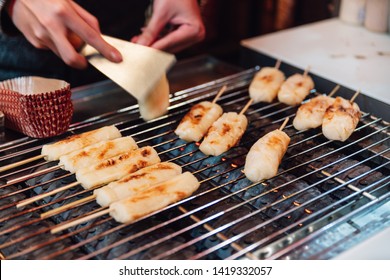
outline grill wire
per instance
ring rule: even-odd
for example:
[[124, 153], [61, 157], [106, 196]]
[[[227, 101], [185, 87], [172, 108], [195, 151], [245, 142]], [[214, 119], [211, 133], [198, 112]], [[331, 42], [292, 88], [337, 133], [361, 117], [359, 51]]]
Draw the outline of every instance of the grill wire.
[[[94, 201], [81, 203], [45, 219], [40, 218], [40, 214], [89, 196], [92, 192], [77, 186], [18, 209], [16, 205], [24, 199], [75, 182], [75, 176], [61, 169], [56, 162], [47, 162], [40, 159], [0, 174], [0, 257], [4, 259], [243, 259], [328, 258], [331, 248], [341, 244], [324, 244], [320, 249], [312, 242], [323, 237], [326, 232], [348, 223], [351, 235], [362, 229], [352, 222], [352, 218], [375, 209], [389, 201], [390, 192], [389, 163], [389, 124], [369, 113], [364, 113], [355, 132], [345, 143], [326, 140], [319, 129], [297, 132], [291, 124], [297, 108], [277, 103], [252, 105], [246, 113], [249, 121], [248, 129], [237, 146], [219, 157], [207, 157], [198, 150], [199, 143], [187, 143], [177, 138], [173, 131], [191, 106], [203, 100], [210, 100], [225, 83], [229, 90], [217, 101], [226, 111], [239, 111], [249, 100], [247, 88], [258, 67], [228, 77], [175, 93], [172, 97], [168, 115], [149, 122], [140, 121], [137, 105], [91, 118], [71, 125], [68, 134], [79, 133], [105, 125], [115, 124], [125, 137], [131, 134], [140, 146], [151, 145], [158, 151], [162, 161], [172, 161], [182, 166], [184, 171], [191, 171], [201, 183], [199, 190], [192, 196], [149, 215], [131, 224], [119, 224], [107, 215], [97, 218], [54, 235], [49, 231], [57, 225], [84, 217], [101, 209]], [[291, 138], [291, 142], [280, 166], [278, 175], [266, 181], [254, 184], [247, 180], [242, 171], [246, 154], [253, 143], [266, 133], [279, 127], [287, 116], [291, 120], [284, 130]], [[39, 154], [41, 148], [48, 140], [31, 139], [26, 137], [0, 145], [0, 166], [23, 160]], [[380, 221], [373, 221], [385, 226], [389, 224], [390, 216], [387, 212]], [[308, 98], [314, 97], [317, 93], [314, 89]], [[345, 236], [337, 240], [346, 240]]]

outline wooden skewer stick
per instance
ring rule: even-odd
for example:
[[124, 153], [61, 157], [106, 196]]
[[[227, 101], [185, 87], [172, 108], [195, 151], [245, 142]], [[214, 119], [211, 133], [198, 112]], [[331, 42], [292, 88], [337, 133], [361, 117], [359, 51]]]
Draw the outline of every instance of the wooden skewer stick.
[[72, 202], [59, 207], [48, 211], [41, 214], [40, 216], [43, 220], [44, 219], [48, 217], [53, 216], [60, 213], [73, 208], [73, 207], [78, 206], [85, 203], [92, 201], [97, 197], [94, 194], [89, 196]]
[[305, 77], [308, 75], [308, 71], [309, 72], [311, 67], [309, 66], [308, 65], [303, 74], [304, 78]]
[[239, 114], [239, 115], [243, 115], [247, 110], [253, 102], [253, 99], [250, 99], [246, 105], [244, 107]]
[[51, 229], [51, 233], [54, 234], [69, 228], [80, 224], [102, 216], [110, 213], [110, 209], [103, 209], [103, 210], [76, 220], [69, 222], [64, 223], [59, 225], [58, 226]]
[[280, 126], [279, 130], [281, 130], [282, 131], [285, 127], [287, 124], [289, 120], [289, 117], [287, 117], [284, 121], [282, 125]]
[[23, 160], [10, 164], [6, 165], [7, 166], [0, 167], [0, 172], [3, 172], [9, 170], [13, 168], [18, 167], [31, 162], [35, 161], [39, 159], [44, 158], [44, 155], [39, 155]]
[[217, 101], [224, 92], [226, 91], [227, 87], [225, 84], [219, 91], [215, 97], [212, 102], [213, 104], [217, 102]]
[[340, 88], [340, 85], [336, 85], [333, 89], [329, 94], [328, 97], [332, 97]]
[[46, 193], [40, 194], [28, 199], [26, 199], [17, 204], [16, 207], [19, 208], [27, 205], [44, 198], [46, 197], [57, 193], [71, 188], [76, 186], [79, 185], [79, 182], [74, 182], [72, 183], [71, 183], [62, 187], [55, 189]]
[[358, 92], [357, 90], [351, 99], [350, 100], [351, 105], [360, 93], [360, 90], [358, 90]]
[[275, 68], [278, 69], [279, 69], [279, 68], [281, 64], [281, 60], [280, 59], [278, 60], [277, 61], [275, 65]]
[[[366, 192], [363, 192], [363, 195], [371, 200], [375, 200], [378, 199], [374, 196]], [[360, 191], [360, 189], [355, 186], [351, 184], [348, 184], [347, 187], [356, 192]], [[342, 184], [345, 184], [346, 182], [340, 178], [334, 177], [332, 179]], [[321, 173], [327, 176], [327, 177], [331, 177], [332, 176], [331, 174], [327, 172], [322, 170]]]

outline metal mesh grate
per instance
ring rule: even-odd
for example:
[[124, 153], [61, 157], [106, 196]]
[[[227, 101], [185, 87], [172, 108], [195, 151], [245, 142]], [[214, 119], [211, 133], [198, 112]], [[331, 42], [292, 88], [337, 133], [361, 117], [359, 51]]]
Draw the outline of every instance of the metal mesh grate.
[[[139, 119], [136, 105], [95, 117], [72, 125], [68, 133], [78, 133], [114, 123], [125, 137], [131, 134], [140, 146], [151, 145], [158, 151], [162, 161], [172, 161], [182, 166], [184, 171], [191, 171], [201, 182], [199, 190], [192, 196], [149, 215], [131, 224], [119, 224], [106, 215], [73, 227], [54, 236], [49, 231], [58, 224], [88, 215], [101, 209], [94, 201], [86, 202], [44, 219], [39, 218], [41, 213], [89, 196], [91, 192], [76, 186], [19, 209], [15, 205], [29, 197], [61, 187], [75, 181], [75, 177], [58, 167], [56, 162], [34, 161], [0, 174], [0, 251], [5, 259], [226, 259], [329, 258], [328, 252], [341, 249], [335, 244], [313, 244], [315, 240], [332, 230], [346, 224], [352, 228], [339, 239], [346, 241], [349, 233], [362, 230], [352, 222], [354, 217], [363, 213], [373, 211], [389, 201], [390, 191], [389, 180], [389, 124], [368, 113], [364, 113], [356, 130], [347, 142], [341, 143], [327, 140], [318, 129], [298, 132], [289, 124], [284, 130], [291, 138], [290, 146], [280, 166], [278, 175], [266, 181], [254, 184], [247, 180], [242, 172], [246, 154], [253, 143], [266, 133], [279, 127], [287, 116], [294, 117], [297, 108], [277, 103], [252, 105], [246, 114], [249, 120], [249, 126], [239, 145], [219, 157], [207, 157], [198, 150], [199, 143], [187, 143], [177, 138], [173, 131], [182, 117], [192, 105], [202, 100], [211, 100], [221, 86], [226, 84], [228, 89], [218, 102], [227, 111], [239, 111], [249, 100], [247, 89], [257, 67], [216, 81], [175, 93], [172, 97], [168, 115], [146, 123]], [[40, 148], [46, 141], [27, 138], [23, 138], [0, 145], [0, 158], [1, 166], [29, 158], [40, 153]], [[383, 213], [379, 222], [383, 226], [390, 224], [390, 211]], [[314, 90], [308, 98], [317, 94]]]

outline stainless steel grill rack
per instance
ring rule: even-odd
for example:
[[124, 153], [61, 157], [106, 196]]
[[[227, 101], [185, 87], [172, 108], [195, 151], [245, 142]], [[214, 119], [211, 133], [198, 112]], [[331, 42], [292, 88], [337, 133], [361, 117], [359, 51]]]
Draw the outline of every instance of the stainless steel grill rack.
[[[242, 172], [246, 154], [253, 143], [266, 133], [279, 127], [286, 117], [293, 118], [297, 108], [277, 103], [252, 105], [246, 114], [249, 120], [249, 127], [238, 145], [219, 157], [207, 157], [198, 150], [199, 143], [187, 143], [177, 138], [173, 131], [182, 117], [192, 105], [202, 100], [210, 100], [225, 83], [229, 89], [217, 102], [227, 111], [239, 111], [249, 100], [247, 88], [258, 67], [177, 92], [172, 95], [169, 113], [165, 116], [146, 123], [140, 119], [137, 105], [90, 117], [85, 120], [73, 123], [68, 134], [79, 133], [105, 125], [115, 124], [124, 135], [132, 135], [140, 146], [151, 145], [158, 151], [162, 161], [172, 161], [182, 166], [183, 170], [192, 172], [201, 182], [199, 190], [192, 196], [149, 215], [131, 224], [118, 224], [108, 214], [54, 235], [49, 230], [62, 222], [74, 220], [99, 210], [99, 206], [94, 202], [86, 202], [44, 219], [40, 218], [41, 213], [89, 196], [91, 192], [77, 186], [19, 209], [15, 207], [20, 201], [38, 194], [52, 190], [75, 181], [74, 176], [59, 168], [56, 162], [47, 162], [42, 159], [33, 161], [0, 174], [0, 251], [4, 259], [248, 259], [329, 259], [390, 225], [389, 124], [369, 113], [364, 113], [356, 130], [347, 142], [341, 143], [327, 140], [318, 129], [301, 132], [295, 131], [290, 122], [284, 130], [292, 139], [276, 177], [254, 184], [247, 180]], [[63, 136], [54, 139], [38, 140], [23, 137], [0, 145], [0, 165], [2, 166], [38, 155], [43, 144], [59, 139]], [[319, 93], [313, 90], [308, 99]]]

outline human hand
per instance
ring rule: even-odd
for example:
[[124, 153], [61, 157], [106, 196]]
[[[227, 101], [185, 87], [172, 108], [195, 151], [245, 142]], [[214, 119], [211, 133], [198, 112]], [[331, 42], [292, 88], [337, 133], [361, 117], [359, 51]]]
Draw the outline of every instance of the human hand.
[[[149, 23], [143, 30], [141, 34], [132, 38], [132, 42], [173, 53], [183, 50], [193, 44], [203, 40], [205, 36], [205, 28], [200, 14], [200, 10], [196, 0], [155, 0], [153, 6], [153, 13]], [[170, 25], [174, 28], [167, 33], [163, 35], [164, 29], [167, 25]]]
[[122, 57], [119, 51], [105, 41], [102, 37], [97, 19], [76, 3], [70, 0], [15, 0], [11, 16], [13, 22], [31, 44], [37, 48], [42, 49], [50, 49], [66, 63], [70, 66], [81, 69], [87, 67], [87, 61], [85, 57], [78, 53], [78, 49], [86, 43], [92, 46], [97, 50], [105, 57], [111, 61], [116, 62], [122, 61]]

